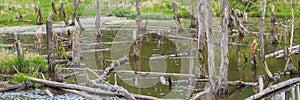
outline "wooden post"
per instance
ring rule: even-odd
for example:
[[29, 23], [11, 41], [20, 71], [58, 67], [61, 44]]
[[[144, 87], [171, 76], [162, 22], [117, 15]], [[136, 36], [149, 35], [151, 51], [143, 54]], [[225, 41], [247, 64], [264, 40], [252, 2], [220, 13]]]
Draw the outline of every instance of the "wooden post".
[[42, 34], [41, 33], [41, 26], [37, 32], [36, 30], [35, 36], [34, 49], [35, 53], [38, 54], [39, 54], [39, 53], [41, 50]]
[[228, 2], [227, 0], [223, 0], [222, 5], [222, 21], [221, 25], [222, 27], [222, 32], [221, 49], [221, 62], [219, 75], [220, 79], [218, 89], [218, 93], [221, 94], [227, 94], [228, 92], [228, 82], [227, 84], [228, 78], [228, 66], [229, 62], [228, 57], [228, 13], [229, 15], [228, 8]]
[[260, 51], [261, 49], [260, 55], [260, 59], [261, 57], [263, 67], [268, 77], [268, 78], [272, 80], [273, 78], [273, 76], [268, 67], [265, 59], [264, 50], [264, 34], [263, 36], [264, 30], [264, 23], [266, 8], [266, 0], [263, 0], [262, 7], [262, 15], [260, 27]]
[[199, 73], [198, 78], [202, 79], [206, 78], [205, 63], [205, 55], [204, 55], [206, 50], [205, 49], [206, 40], [205, 37], [205, 30], [203, 24], [204, 24], [203, 20], [204, 22], [204, 12], [203, 14], [204, 9], [203, 9], [205, 5], [204, 6], [204, 1], [202, 0], [200, 0], [198, 4], [197, 12], [197, 16], [198, 30], [198, 40], [197, 38], [198, 44], [198, 55], [199, 65], [198, 63]]
[[52, 41], [53, 37], [52, 22], [51, 20], [46, 20], [46, 29], [47, 33], [46, 31], [47, 37], [47, 43], [48, 59], [48, 72], [50, 80], [56, 80], [55, 75], [55, 66], [53, 58], [53, 54], [52, 49], [53, 51], [53, 45]]
[[195, 20], [196, 20], [194, 16], [193, 2], [193, 0], [189, 0], [190, 10], [190, 28], [196, 28], [197, 25]]
[[[96, 42], [100, 44], [98, 44], [96, 45], [96, 49], [101, 49], [101, 24], [100, 26], [101, 20], [101, 5], [100, 0], [97, 0], [97, 13], [95, 25], [96, 27]], [[101, 51], [99, 51], [98, 53], [97, 51], [97, 56], [99, 63], [100, 69], [103, 69], [103, 55]]]
[[172, 3], [174, 14], [174, 16], [177, 27], [179, 33], [183, 32], [183, 29], [179, 18], [178, 13], [177, 5], [174, 0], [173, 1], [173, 5]]
[[139, 7], [139, 0], [136, 0], [136, 5], [135, 5], [137, 13], [137, 16], [136, 23], [139, 31], [142, 30], [143, 27], [141, 18], [140, 14], [141, 15]]

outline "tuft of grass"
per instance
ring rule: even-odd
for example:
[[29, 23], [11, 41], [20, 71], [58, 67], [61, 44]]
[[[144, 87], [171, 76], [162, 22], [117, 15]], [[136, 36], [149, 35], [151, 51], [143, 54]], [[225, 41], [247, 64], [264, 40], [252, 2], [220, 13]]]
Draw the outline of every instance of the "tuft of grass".
[[42, 66], [40, 67], [42, 71], [46, 71], [47, 69], [47, 61], [41, 57], [37, 55], [29, 54], [25, 54], [24, 57], [18, 57], [14, 54], [7, 53], [3, 52], [0, 53], [3, 56], [0, 56], [0, 67], [1, 73], [16, 73], [14, 67], [20, 72], [27, 73], [32, 72], [37, 70], [38, 65]]

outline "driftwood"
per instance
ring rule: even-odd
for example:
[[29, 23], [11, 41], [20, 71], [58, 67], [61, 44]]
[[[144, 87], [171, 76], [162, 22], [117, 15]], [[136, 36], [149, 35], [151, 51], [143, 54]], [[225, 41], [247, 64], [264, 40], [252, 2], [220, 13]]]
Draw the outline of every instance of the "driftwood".
[[[106, 68], [102, 75], [101, 74], [100, 78], [97, 78], [103, 80], [117, 67], [127, 62], [128, 62], [129, 58], [126, 56], [123, 57], [117, 60], [110, 64], [110, 66]], [[99, 81], [101, 80], [97, 80], [97, 82]]]
[[117, 73], [124, 74], [136, 75], [145, 76], [159, 76], [157, 77], [164, 76], [172, 76], [187, 77], [195, 77], [195, 75], [191, 74], [182, 74], [172, 73], [168, 73], [154, 72], [144, 72], [134, 71], [130, 71], [120, 70], [122, 71], [117, 71]]
[[246, 100], [250, 100], [259, 99], [266, 95], [267, 95], [273, 92], [288, 86], [293, 84], [298, 83], [300, 82], [300, 78], [292, 78], [294, 79], [289, 79], [289, 80], [276, 84], [267, 88], [260, 92], [245, 99]]
[[263, 76], [259, 76], [258, 79], [259, 88], [259, 92], [262, 92], [264, 88], [264, 84], [263, 80], [264, 82], [264, 77]]
[[0, 92], [11, 91], [9, 90], [14, 90], [24, 87], [32, 87], [33, 85], [33, 83], [21, 83], [19, 84], [18, 84], [10, 86], [4, 88], [0, 88]]

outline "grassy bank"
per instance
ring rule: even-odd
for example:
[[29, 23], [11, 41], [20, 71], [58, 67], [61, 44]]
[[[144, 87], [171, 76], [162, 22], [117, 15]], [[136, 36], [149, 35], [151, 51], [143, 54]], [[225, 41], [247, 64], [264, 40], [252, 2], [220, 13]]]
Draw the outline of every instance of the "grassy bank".
[[[51, 5], [51, 1], [55, 1], [57, 13], [59, 12], [60, 2], [64, 2], [66, 14], [69, 20], [72, 18], [73, 10], [73, 0], [43, 0], [39, 2], [36, 0], [29, 1], [23, 0], [6, 0], [1, 2], [0, 7], [0, 27], [7, 26], [32, 25], [36, 25], [36, 16], [34, 8], [37, 7], [41, 7], [42, 11], [43, 19], [44, 24], [47, 18], [51, 18], [56, 21], [63, 21], [57, 16], [53, 16], [52, 11]], [[143, 19], [169, 20], [173, 20], [173, 15], [172, 0], [140, 0], [140, 6], [142, 20]], [[118, 17], [126, 17], [129, 19], [135, 19], [137, 15], [135, 9], [135, 0], [101, 0], [101, 7], [102, 15], [111, 14]], [[230, 6], [231, 8], [240, 10], [242, 12], [247, 12], [250, 17], [261, 17], [261, 1], [257, 0], [256, 2], [253, 2], [251, 6], [247, 8], [248, 0], [229, 0]], [[291, 18], [291, 11], [289, 3], [285, 0], [267, 0], [267, 9], [266, 16], [269, 17], [271, 13], [271, 7], [274, 3], [276, 11], [276, 18]], [[84, 16], [96, 16], [96, 11], [95, 0], [84, 0], [79, 6], [79, 15]], [[189, 2], [186, 0], [176, 0], [177, 4], [178, 2], [179, 17], [184, 18], [189, 18]], [[213, 0], [211, 5], [216, 16], [220, 17], [222, 4], [221, 0]], [[298, 3], [294, 0], [294, 5], [293, 3], [295, 17], [300, 17], [300, 3]], [[29, 20], [26, 22], [14, 21], [14, 18], [21, 14], [24, 20]], [[193, 0], [193, 5], [196, 11], [198, 0]]]

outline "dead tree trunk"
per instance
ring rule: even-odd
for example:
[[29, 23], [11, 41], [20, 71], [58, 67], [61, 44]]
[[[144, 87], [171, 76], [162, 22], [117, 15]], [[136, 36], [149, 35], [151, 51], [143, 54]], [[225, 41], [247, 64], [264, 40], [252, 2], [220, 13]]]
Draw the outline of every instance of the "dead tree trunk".
[[52, 12], [55, 17], [57, 15], [56, 6], [55, 8], [55, 4], [52, 0], [51, 4], [52, 6]]
[[[96, 45], [96, 49], [101, 49], [101, 28], [100, 30], [101, 26], [100, 24], [101, 22], [101, 11], [100, 6], [101, 8], [100, 1], [101, 0], [97, 0], [97, 13], [95, 25], [96, 27], [96, 42], [100, 44], [98, 44]], [[101, 51], [99, 51], [98, 53], [97, 51], [97, 56], [99, 63], [100, 69], [103, 69], [103, 55]]]
[[[294, 11], [293, 7], [292, 3], [293, 5], [293, 0], [290, 0], [291, 13], [292, 19], [292, 23], [291, 21], [292, 24], [291, 29], [291, 33], [290, 44], [290, 48], [292, 47], [294, 34]], [[292, 52], [291, 49], [290, 50], [290, 52]]]
[[203, 25], [204, 23], [204, 12], [203, 14], [204, 8], [203, 10], [204, 6], [204, 1], [202, 0], [200, 0], [198, 6], [197, 10], [197, 14], [198, 30], [198, 56], [199, 62], [198, 66], [199, 74], [198, 78], [202, 79], [206, 78], [205, 63], [205, 55], [204, 55], [206, 50], [205, 49], [205, 41], [206, 43], [205, 34], [205, 30]]
[[300, 73], [300, 46], [299, 44], [298, 51], [299, 49], [298, 56], [298, 73]]
[[217, 88], [216, 73], [214, 58], [214, 54], [213, 41], [213, 37], [212, 39], [213, 34], [211, 28], [211, 20], [212, 16], [211, 13], [210, 0], [205, 0], [206, 10], [205, 24], [206, 28], [205, 27], [207, 39], [208, 55], [208, 63], [209, 77], [211, 88], [210, 86], [211, 93], [214, 94], [217, 92]]
[[263, 67], [268, 77], [268, 78], [272, 80], [273, 78], [273, 76], [268, 67], [265, 59], [264, 52], [264, 34], [263, 36], [264, 30], [264, 23], [266, 8], [266, 0], [263, 0], [262, 7], [262, 15], [260, 27], [260, 51], [261, 49], [260, 55], [260, 59], [261, 57]]
[[197, 25], [195, 19], [196, 21], [194, 14], [193, 4], [193, 0], [189, 0], [190, 10], [190, 28], [196, 28]]
[[67, 17], [65, 13], [64, 6], [63, 2], [62, 4], [61, 2], [60, 13], [60, 18], [64, 20], [65, 25], [70, 25], [70, 24]]
[[290, 55], [288, 50], [286, 46], [284, 48], [284, 54], [286, 62], [286, 63], [285, 67], [284, 72], [289, 71], [290, 71], [291, 74], [295, 73], [295, 68], [291, 61]]
[[275, 34], [276, 30], [275, 32], [276, 28], [275, 24], [276, 20], [275, 7], [276, 6], [272, 5], [271, 20], [271, 30], [270, 28], [271, 42], [273, 44], [278, 44], [277, 36], [275, 35], [276, 33]]
[[20, 41], [17, 36], [17, 34], [15, 34], [16, 45], [17, 55], [19, 57], [23, 57], [23, 53]]
[[37, 25], [42, 25], [43, 24], [42, 21], [43, 20], [42, 15], [41, 8], [38, 8], [37, 20], [36, 21]]
[[177, 27], [179, 33], [183, 32], [183, 29], [179, 18], [178, 13], [177, 5], [174, 0], [173, 1], [173, 5], [172, 3], [174, 14], [174, 16]]
[[[257, 72], [258, 69], [256, 57], [256, 54], [257, 44], [255, 39], [252, 43], [251, 52], [251, 63], [252, 77], [252, 82], [255, 82], [253, 83], [257, 82], [257, 76], [258, 70]], [[255, 92], [258, 91], [258, 87], [257, 86], [253, 86], [253, 89]]]
[[55, 64], [53, 58], [53, 51], [52, 53], [53, 47], [53, 41], [52, 43], [53, 37], [52, 22], [51, 20], [46, 20], [46, 29], [47, 33], [46, 31], [47, 35], [47, 43], [48, 59], [48, 72], [50, 80], [56, 80], [55, 75]]
[[[80, 20], [79, 21], [78, 11], [78, 7], [80, 3], [78, 0], [74, 0], [74, 17], [73, 15], [74, 18], [72, 19], [75, 19], [74, 21], [75, 24], [75, 21], [76, 20], [81, 30], [84, 30], [85, 29], [82, 24]], [[73, 23], [73, 22], [72, 21], [72, 23]]]
[[139, 7], [139, 0], [136, 0], [136, 6], [135, 4], [137, 15], [136, 23], [139, 31], [142, 30], [143, 27], [141, 18], [140, 14], [141, 15]]
[[227, 0], [223, 0], [222, 7], [222, 22], [221, 24], [222, 28], [222, 32], [221, 49], [221, 59], [220, 74], [220, 79], [218, 89], [218, 93], [221, 94], [227, 94], [228, 92], [228, 82], [227, 84], [228, 79], [227, 74], [228, 76], [228, 66], [229, 62], [228, 57], [228, 13], [228, 2]]

